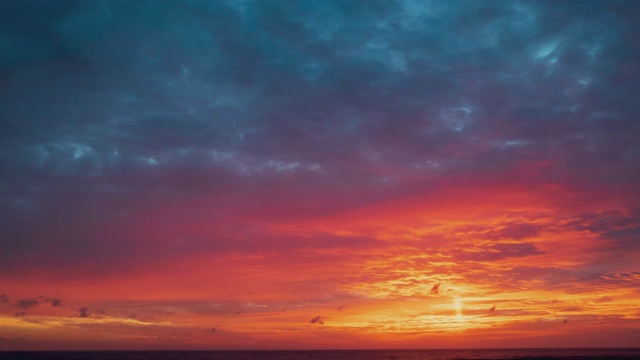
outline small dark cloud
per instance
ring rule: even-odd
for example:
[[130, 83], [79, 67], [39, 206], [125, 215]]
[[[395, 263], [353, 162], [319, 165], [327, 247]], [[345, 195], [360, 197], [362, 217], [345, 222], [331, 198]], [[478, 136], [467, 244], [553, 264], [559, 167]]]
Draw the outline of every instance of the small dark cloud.
[[22, 317], [26, 316], [26, 312], [18, 312], [13, 315], [16, 317]]
[[217, 331], [217, 327], [214, 326], [214, 327], [208, 329], [208, 331], [212, 332], [216, 332]]
[[37, 299], [33, 298], [31, 299], [23, 299], [17, 300], [15, 306], [21, 308], [25, 309], [37, 306], [39, 303], [39, 301]]
[[562, 323], [565, 324], [567, 324], [568, 323], [568, 319], [564, 319]]
[[50, 304], [54, 307], [59, 306], [62, 302], [62, 300], [58, 298], [45, 298], [45, 302], [46, 302]]
[[440, 282], [437, 282], [432, 288], [430, 292], [431, 295], [437, 295], [439, 294], [439, 290]]
[[344, 305], [342, 305], [336, 308], [337, 311], [342, 311], [346, 310], [347, 306], [346, 304]]
[[83, 307], [79, 309], [79, 317], [84, 318], [86, 318], [90, 316], [89, 311], [87, 307]]
[[489, 312], [492, 314], [494, 314], [496, 309], [496, 305], [494, 305], [490, 308]]
[[[63, 300], [57, 298], [41, 296], [37, 298], [23, 299], [17, 300], [15, 304], [16, 307], [25, 309], [34, 307], [39, 305], [45, 303], [49, 304], [54, 307], [60, 306]], [[4, 302], [3, 301], [0, 300], [0, 302]], [[6, 300], [6, 295], [5, 298]]]
[[10, 301], [8, 297], [4, 294], [0, 294], [0, 303], [9, 303]]
[[324, 322], [322, 316], [319, 315], [314, 317], [309, 321], [309, 323], [316, 324], [324, 325]]

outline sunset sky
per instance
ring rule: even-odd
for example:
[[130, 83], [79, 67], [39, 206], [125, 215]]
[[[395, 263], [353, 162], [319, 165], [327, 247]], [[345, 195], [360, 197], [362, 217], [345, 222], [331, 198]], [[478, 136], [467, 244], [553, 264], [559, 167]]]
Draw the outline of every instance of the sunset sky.
[[291, 1], [0, 0], [0, 349], [199, 349], [613, 347], [640, 346], [640, 1], [547, 1], [309, 0]]

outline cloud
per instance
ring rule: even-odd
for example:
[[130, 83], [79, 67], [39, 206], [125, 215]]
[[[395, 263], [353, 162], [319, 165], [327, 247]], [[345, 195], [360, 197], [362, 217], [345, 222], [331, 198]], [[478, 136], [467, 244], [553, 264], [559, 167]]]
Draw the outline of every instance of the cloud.
[[25, 309], [38, 306], [43, 303], [47, 303], [54, 307], [61, 306], [62, 300], [58, 298], [39, 296], [41, 297], [26, 299], [20, 299], [16, 301], [15, 306], [21, 308]]
[[631, 209], [617, 209], [598, 212], [580, 214], [566, 222], [564, 226], [568, 229], [574, 229], [578, 231], [591, 233], [599, 236], [601, 249], [610, 253], [612, 257], [616, 257], [637, 249], [638, 245], [636, 240], [640, 234], [640, 210], [635, 208]]
[[79, 309], [79, 317], [82, 318], [86, 318], [90, 316], [89, 309], [87, 307], [83, 307]]
[[577, 280], [577, 274], [573, 271], [564, 267], [544, 266], [517, 266], [510, 269], [505, 275], [504, 281], [508, 283], [516, 283], [529, 282], [532, 280], [542, 280], [547, 286], [556, 285], [563, 285], [567, 282], [572, 283]]
[[22, 317], [26, 316], [26, 312], [17, 312], [13, 315], [16, 317]]
[[0, 294], [0, 303], [10, 303], [10, 301], [8, 297], [4, 294]]
[[597, 278], [593, 279], [596, 283], [602, 284], [606, 284], [610, 286], [618, 285], [623, 286], [629, 284], [634, 284], [640, 281], [640, 272], [632, 271], [628, 272], [620, 272], [604, 274], [599, 275]]
[[503, 228], [496, 230], [489, 236], [494, 237], [501, 239], [510, 239], [519, 240], [534, 237], [539, 235], [542, 228], [540, 225], [536, 224], [524, 223], [519, 224], [509, 224]]
[[317, 324], [324, 325], [324, 320], [322, 316], [319, 315], [314, 317], [308, 322], [312, 324]]
[[45, 298], [44, 300], [52, 306], [55, 307], [61, 305], [62, 301], [61, 299], [57, 298]]
[[39, 304], [39, 300], [35, 298], [30, 298], [32, 299], [24, 299], [16, 300], [15, 306], [21, 308], [25, 309], [37, 306]]
[[[65, 270], [77, 263], [109, 271], [116, 262], [124, 267], [143, 260], [151, 262], [186, 252], [213, 251], [264, 252], [271, 247], [292, 250], [381, 246], [375, 239], [318, 235], [304, 239], [291, 236], [279, 243], [281, 233], [263, 241], [261, 236], [190, 236], [202, 213], [211, 214], [210, 225], [217, 228], [247, 218], [305, 217], [347, 210], [432, 187], [447, 187], [452, 179], [467, 178], [469, 187], [484, 178], [519, 182], [535, 188], [540, 184], [587, 186], [620, 182], [631, 185], [639, 173], [627, 164], [637, 158], [632, 90], [614, 82], [634, 60], [626, 52], [630, 29], [617, 19], [626, 12], [599, 4], [595, 14], [541, 3], [487, 5], [471, 3], [436, 5], [399, 3], [345, 4], [337, 2], [300, 6], [252, 3], [251, 16], [236, 2], [157, 7], [153, 19], [140, 17], [120, 2], [98, 5], [33, 6], [41, 21], [36, 21], [17, 5], [6, 11], [21, 20], [3, 22], [11, 61], [0, 63], [0, 74], [9, 91], [0, 94], [3, 111], [0, 169], [4, 175], [2, 188], [20, 190], [2, 193], [1, 210], [7, 223], [0, 244], [0, 266], [18, 268], [24, 263], [38, 265], [37, 258]], [[152, 250], [139, 243], [151, 235], [135, 222], [145, 211], [167, 207], [180, 214], [174, 221], [158, 221], [163, 237]], [[495, 231], [494, 238], [520, 240], [540, 235], [536, 224], [512, 222]], [[201, 212], [190, 204], [207, 193], [209, 206]], [[98, 229], [106, 223], [124, 228], [104, 236]], [[119, 32], [122, 22], [139, 24], [125, 36]], [[215, 20], [216, 26], [193, 17], [194, 12]], [[51, 236], [43, 238], [36, 229], [51, 228]], [[158, 33], [156, 21], [167, 25]], [[131, 234], [134, 227], [146, 235]], [[46, 258], [32, 251], [41, 248]]]
[[558, 310], [565, 312], [579, 312], [584, 310], [584, 308], [577, 306], [569, 306], [561, 308]]
[[475, 248], [471, 251], [464, 250], [456, 252], [456, 258], [461, 260], [484, 261], [493, 261], [513, 257], [524, 257], [544, 254], [545, 252], [539, 249], [535, 243], [525, 242], [527, 243], [500, 243], [483, 248]]
[[609, 296], [605, 296], [592, 300], [595, 303], [601, 303], [612, 302], [613, 300], [613, 298]]
[[620, 237], [626, 232], [637, 230], [640, 226], [640, 210], [636, 209], [626, 212], [618, 209], [616, 210], [609, 210], [596, 213], [590, 213], [582, 214], [566, 223], [566, 226], [575, 228], [580, 231], [587, 231], [600, 234], [609, 237]]
[[438, 282], [431, 288], [430, 293], [432, 295], [438, 295], [439, 293], [440, 282]]

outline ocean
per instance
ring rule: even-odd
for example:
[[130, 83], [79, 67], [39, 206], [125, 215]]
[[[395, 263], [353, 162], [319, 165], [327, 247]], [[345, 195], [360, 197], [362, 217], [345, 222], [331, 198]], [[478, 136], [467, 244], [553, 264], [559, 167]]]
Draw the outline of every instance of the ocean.
[[612, 348], [610, 349], [478, 349], [456, 350], [299, 350], [277, 351], [35, 351], [13, 352], [0, 352], [0, 359], [21, 360], [25, 359], [44, 360], [173, 360], [296, 360], [302, 359], [307, 360], [467, 360], [490, 359], [563, 359], [567, 360], [588, 359], [640, 359], [640, 348]]

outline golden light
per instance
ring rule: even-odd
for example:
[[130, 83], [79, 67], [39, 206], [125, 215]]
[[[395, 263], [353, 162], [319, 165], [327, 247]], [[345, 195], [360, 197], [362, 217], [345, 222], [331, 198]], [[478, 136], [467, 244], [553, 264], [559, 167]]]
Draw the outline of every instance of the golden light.
[[462, 303], [461, 299], [457, 298], [454, 298], [454, 303], [453, 301], [455, 312], [456, 310], [456, 316], [458, 317], [462, 317]]

